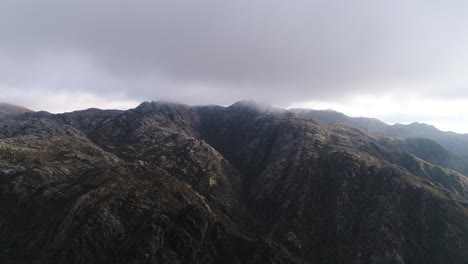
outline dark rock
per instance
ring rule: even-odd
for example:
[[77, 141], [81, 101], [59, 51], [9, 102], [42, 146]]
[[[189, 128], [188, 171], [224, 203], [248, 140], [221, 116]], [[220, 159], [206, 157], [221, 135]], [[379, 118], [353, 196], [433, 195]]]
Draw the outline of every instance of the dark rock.
[[388, 138], [373, 136], [344, 125], [329, 125], [297, 118], [287, 111], [249, 102], [241, 102], [229, 107], [209, 106], [192, 107], [164, 102], [147, 102], [127, 112], [92, 109], [57, 115], [46, 113], [32, 113], [0, 117], [0, 263], [464, 263], [468, 261], [468, 206], [467, 179], [463, 174], [450, 170], [458, 163], [448, 151], [432, 141]]

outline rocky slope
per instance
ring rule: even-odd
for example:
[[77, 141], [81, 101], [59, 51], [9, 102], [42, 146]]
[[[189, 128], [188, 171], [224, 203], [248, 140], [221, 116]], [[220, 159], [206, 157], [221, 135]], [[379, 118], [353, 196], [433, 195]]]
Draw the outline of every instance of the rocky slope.
[[373, 118], [357, 117], [350, 117], [338, 112], [330, 110], [291, 109], [298, 117], [302, 118], [315, 120], [331, 124], [337, 124], [335, 123], [345, 124], [354, 127], [371, 134], [389, 137], [420, 138], [427, 138], [435, 141], [451, 152], [463, 156], [468, 162], [468, 134], [460, 134], [452, 132], [443, 132], [433, 126], [417, 122], [406, 125], [402, 124], [389, 125], [379, 120]]
[[[147, 102], [127, 112], [92, 109], [57, 115], [42, 112], [0, 117], [0, 263], [463, 263], [468, 262], [468, 181], [465, 175], [443, 167], [438, 154], [415, 147], [403, 140], [372, 136], [347, 126], [325, 124], [298, 118], [288, 111], [241, 101], [229, 107], [209, 106], [195, 107], [161, 102]], [[434, 147], [432, 142], [427, 142], [429, 150]]]
[[443, 132], [432, 126], [419, 123], [413, 123], [409, 125], [404, 125], [400, 124], [390, 125], [384, 123], [376, 119], [360, 117], [356, 118], [350, 117], [336, 111], [326, 110], [291, 109], [294, 114], [300, 118], [319, 121], [329, 124], [339, 124], [353, 127], [376, 136], [393, 137], [391, 141], [383, 139], [385, 147], [408, 152], [436, 165], [456, 171], [464, 175], [468, 175], [468, 135], [449, 132]]

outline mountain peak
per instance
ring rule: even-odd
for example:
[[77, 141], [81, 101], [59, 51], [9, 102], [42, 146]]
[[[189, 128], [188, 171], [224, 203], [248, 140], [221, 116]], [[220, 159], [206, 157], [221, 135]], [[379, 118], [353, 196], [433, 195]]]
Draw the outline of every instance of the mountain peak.
[[16, 115], [23, 114], [29, 112], [33, 112], [33, 111], [29, 109], [24, 107], [6, 103], [0, 103], [0, 115]]
[[252, 101], [254, 100], [240, 100], [242, 101], [238, 101], [230, 106], [229, 107], [229, 108], [234, 109], [239, 109], [246, 110], [263, 113], [287, 113], [288, 111], [284, 109], [280, 108], [273, 107], [273, 106], [267, 103]]
[[288, 111], [250, 101], [241, 101], [229, 107], [196, 107], [166, 102], [145, 102], [135, 109], [123, 111], [94, 109], [62, 114], [35, 113], [0, 118], [0, 177], [1, 209], [0, 245], [5, 245], [0, 256], [0, 263], [97, 263], [241, 263], [251, 259], [256, 263], [396, 263], [468, 263], [467, 249], [457, 245], [467, 245], [468, 230], [466, 205], [468, 201], [468, 179], [458, 172], [468, 172], [466, 159], [453, 155], [431, 140], [376, 137], [339, 126], [328, 126], [302, 120]]
[[418, 122], [414, 122], [410, 124], [410, 126], [419, 127], [429, 128], [433, 128], [436, 129], [436, 127], [432, 125], [424, 123]]
[[169, 101], [163, 101], [157, 100], [159, 101], [145, 101], [135, 108], [137, 110], [145, 112], [147, 111], [158, 110], [169, 108], [178, 108], [182, 107], [185, 108], [190, 106], [187, 106], [187, 105]]

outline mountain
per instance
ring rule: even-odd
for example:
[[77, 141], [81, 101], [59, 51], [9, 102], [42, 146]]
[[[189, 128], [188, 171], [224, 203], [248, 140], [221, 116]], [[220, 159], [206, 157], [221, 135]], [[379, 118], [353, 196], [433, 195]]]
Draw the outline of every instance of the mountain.
[[25, 107], [13, 105], [5, 103], [0, 103], [0, 115], [16, 115], [25, 113], [29, 112], [33, 112]]
[[298, 117], [306, 119], [310, 119], [331, 124], [338, 124], [336, 123], [344, 124], [355, 127], [363, 131], [374, 134], [381, 135], [385, 134], [387, 130], [389, 130], [391, 126], [377, 119], [372, 118], [360, 117], [350, 117], [342, 113], [332, 110], [322, 110], [302, 109], [296, 108], [298, 109], [290, 109], [291, 112], [295, 113]]
[[468, 179], [462, 174], [441, 165], [446, 149], [431, 140], [413, 141], [370, 135], [346, 125], [336, 124], [332, 125], [296, 117], [292, 112], [250, 102], [239, 102], [229, 107], [213, 106], [192, 106], [161, 102], [145, 102], [136, 108], [126, 111], [91, 109], [62, 114], [37, 112], [0, 118], [0, 263], [464, 263], [468, 262]]
[[295, 113], [300, 118], [310, 119], [331, 124], [342, 123], [357, 128], [365, 132], [377, 135], [389, 137], [420, 138], [427, 138], [435, 141], [451, 152], [455, 153], [468, 158], [468, 134], [460, 134], [452, 132], [444, 132], [431, 125], [415, 122], [408, 125], [401, 124], [389, 125], [379, 120], [373, 118], [357, 117], [351, 117], [347, 116], [342, 113], [331, 110], [290, 109], [290, 111]]

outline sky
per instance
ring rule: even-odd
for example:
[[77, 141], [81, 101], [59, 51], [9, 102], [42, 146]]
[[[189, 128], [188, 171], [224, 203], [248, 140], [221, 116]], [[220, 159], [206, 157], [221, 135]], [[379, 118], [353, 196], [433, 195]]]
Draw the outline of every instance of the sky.
[[380, 1], [370, 0], [294, 0], [200, 0], [194, 1], [164, 0], [1, 0], [0, 5], [0, 101], [26, 106], [34, 110], [62, 112], [93, 107], [119, 109], [133, 108], [143, 101], [168, 100], [192, 105], [207, 104], [229, 105], [239, 100], [254, 100], [285, 108], [296, 107], [319, 109], [333, 109], [354, 116], [376, 117], [388, 123], [423, 122], [434, 125], [443, 130], [468, 133], [468, 5], [467, 1], [405, 0]]

